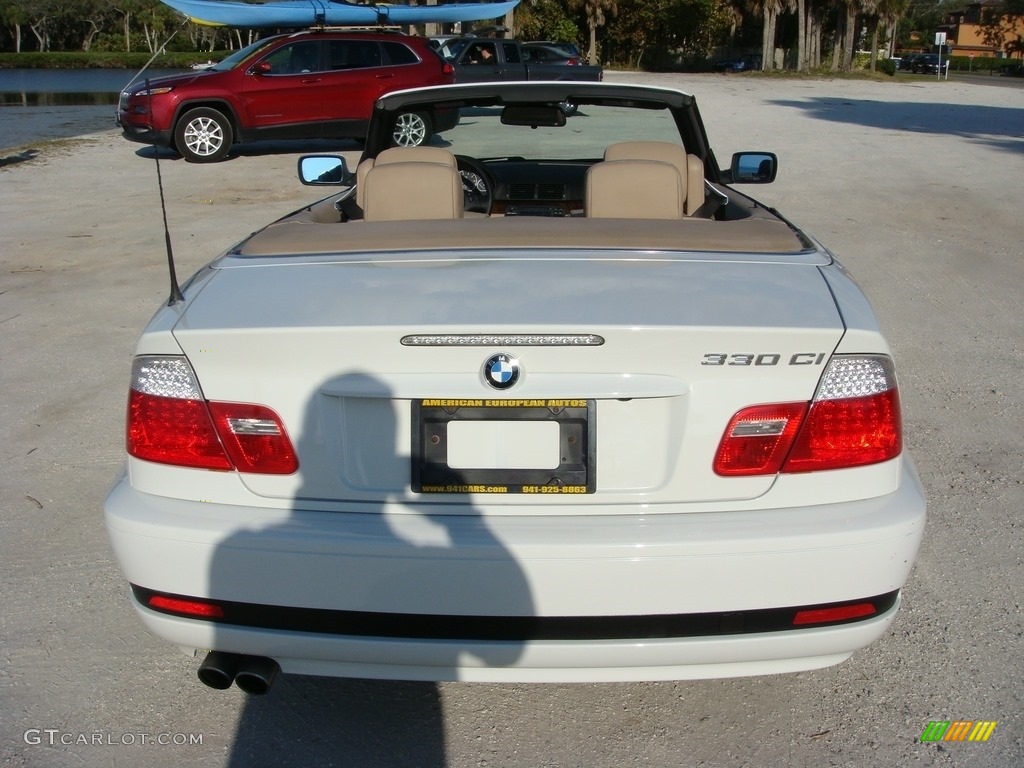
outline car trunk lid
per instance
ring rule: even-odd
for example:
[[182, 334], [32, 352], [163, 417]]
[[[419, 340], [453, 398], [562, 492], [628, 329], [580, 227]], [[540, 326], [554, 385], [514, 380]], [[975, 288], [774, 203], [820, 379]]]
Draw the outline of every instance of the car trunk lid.
[[[724, 255], [580, 252], [570, 255], [534, 251], [514, 253], [463, 252], [457, 256], [380, 254], [372, 258], [224, 259], [173, 331], [209, 400], [260, 403], [280, 413], [299, 456], [300, 471], [291, 477], [242, 475], [254, 494], [285, 500], [300, 498], [352, 502], [423, 498], [412, 491], [413, 467], [422, 465], [424, 432], [416, 418], [448, 411], [468, 416], [452, 432], [462, 443], [448, 446], [457, 469], [465, 470], [479, 441], [480, 463], [526, 462], [536, 438], [538, 462], [547, 465], [564, 446], [556, 428], [512, 422], [577, 401], [583, 404], [588, 486], [582, 498], [559, 498], [561, 504], [730, 500], [755, 498], [770, 489], [774, 477], [723, 478], [711, 471], [714, 452], [729, 418], [741, 408], [761, 403], [810, 400], [824, 366], [844, 333], [843, 323], [819, 269], [821, 254], [765, 258]], [[512, 387], [502, 391], [489, 384], [485, 366], [499, 353], [515, 358], [521, 374]], [[520, 493], [491, 491], [487, 502], [524, 507], [532, 501]], [[444, 502], [469, 499], [459, 494]]]

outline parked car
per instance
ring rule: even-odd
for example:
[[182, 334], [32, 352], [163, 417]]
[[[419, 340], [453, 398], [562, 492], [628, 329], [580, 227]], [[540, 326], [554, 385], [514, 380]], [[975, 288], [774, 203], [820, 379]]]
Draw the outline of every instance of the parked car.
[[522, 52], [527, 64], [549, 64], [559, 66], [578, 66], [585, 63], [579, 55], [570, 53], [556, 46], [536, 43], [528, 43], [521, 46]]
[[[598, 81], [603, 80], [603, 68], [598, 65], [584, 64], [579, 60], [564, 57], [555, 49], [532, 45], [523, 45], [514, 40], [485, 37], [465, 37], [457, 41], [450, 41], [442, 46], [439, 51], [455, 68], [457, 83], [512, 81], [543, 81], [547, 80]], [[565, 115], [572, 116], [578, 111], [578, 105], [569, 99], [560, 105]]]
[[577, 60], [569, 66], [570, 57], [563, 57], [557, 49], [543, 46], [523, 45], [515, 40], [484, 37], [464, 37], [454, 41], [449, 41], [438, 50], [442, 56], [455, 67], [457, 82], [473, 82], [558, 80], [599, 81], [603, 78], [603, 67], [584, 64]]
[[[128, 395], [127, 466], [105, 502], [106, 526], [138, 616], [153, 633], [185, 649], [204, 649], [198, 676], [211, 687], [264, 693], [279, 673], [428, 680], [541, 682], [682, 679], [790, 672], [835, 664], [888, 633], [925, 527], [925, 498], [903, 438], [895, 363], [866, 297], [832, 253], [773, 210], [733, 187], [773, 181], [779, 162], [771, 151], [741, 152], [720, 169], [692, 94], [610, 82], [472, 83], [401, 91], [378, 100], [357, 168], [332, 155], [301, 158], [300, 179], [332, 194], [252, 235], [202, 269], [152, 318], [136, 348]], [[437, 106], [464, 110], [443, 146], [391, 147], [400, 116]], [[584, 106], [588, 118], [568, 121], [557, 105], [571, 99]]]
[[[176, 149], [188, 162], [211, 162], [222, 160], [234, 145], [263, 139], [364, 138], [375, 99], [390, 90], [454, 82], [454, 68], [442, 60], [423, 38], [395, 34], [310, 31], [262, 39], [202, 71], [134, 83], [122, 92], [116, 119], [127, 140]], [[431, 108], [404, 115], [395, 130], [395, 145], [413, 146], [427, 142], [434, 133], [449, 129], [458, 115]]]
[[936, 74], [943, 63], [938, 54], [924, 53], [914, 57], [910, 64], [910, 69], [913, 73], [922, 74]]
[[761, 69], [761, 56], [754, 54], [747, 54], [739, 57], [723, 61], [716, 62], [711, 66], [715, 71], [719, 71], [724, 73], [735, 72], [753, 71]]
[[522, 44], [526, 46], [540, 45], [556, 49], [571, 57], [575, 57], [582, 60], [584, 58], [581, 49], [575, 44], [570, 42], [545, 40], [546, 41], [527, 41]]
[[910, 71], [912, 66], [912, 61], [919, 54], [915, 52], [905, 52], [894, 58], [895, 59], [897, 70], [902, 71]]

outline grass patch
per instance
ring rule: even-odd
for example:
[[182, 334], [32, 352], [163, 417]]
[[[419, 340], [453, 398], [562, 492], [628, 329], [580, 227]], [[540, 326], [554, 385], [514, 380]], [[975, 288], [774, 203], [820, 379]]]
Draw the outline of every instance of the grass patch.
[[893, 82], [894, 76], [879, 70], [872, 72], [866, 69], [857, 69], [846, 72], [833, 71], [827, 67], [821, 67], [805, 72], [798, 72], [794, 70], [781, 70], [753, 71], [741, 73], [728, 73], [731, 77], [741, 76], [786, 79], [838, 80], [850, 80], [884, 82]]
[[[0, 68], [55, 69], [140, 69], [150, 60], [152, 54], [144, 52], [136, 53], [108, 52], [23, 52], [21, 53], [0, 53]], [[217, 62], [229, 55], [229, 51], [212, 52], [164, 52], [155, 58], [151, 66], [159, 68], [178, 69], [189, 69], [193, 64], [210, 60]]]

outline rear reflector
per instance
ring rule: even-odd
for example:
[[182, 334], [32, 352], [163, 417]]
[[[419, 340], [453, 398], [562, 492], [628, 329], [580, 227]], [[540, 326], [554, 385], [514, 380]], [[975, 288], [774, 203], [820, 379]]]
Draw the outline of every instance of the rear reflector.
[[160, 595], [151, 595], [146, 603], [151, 608], [162, 611], [181, 615], [208, 618], [222, 618], [224, 614], [220, 605], [195, 600], [175, 598]]
[[875, 605], [869, 602], [813, 609], [801, 610], [796, 613], [793, 620], [793, 626], [803, 626], [838, 622], [867, 617], [878, 613]]
[[714, 472], [724, 476], [751, 476], [781, 473], [794, 473], [855, 467], [887, 461], [899, 455], [902, 449], [900, 405], [894, 370], [890, 359], [882, 356], [835, 356], [827, 365], [812, 403], [788, 403], [752, 406], [740, 411], [732, 417], [722, 437], [713, 464]]

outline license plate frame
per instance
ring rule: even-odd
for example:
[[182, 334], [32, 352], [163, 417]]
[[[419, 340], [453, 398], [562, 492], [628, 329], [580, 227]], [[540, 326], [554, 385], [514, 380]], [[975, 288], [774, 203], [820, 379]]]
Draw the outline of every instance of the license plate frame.
[[[411, 491], [422, 494], [465, 494], [478, 493], [501, 494], [578, 495], [594, 493], [596, 489], [596, 432], [595, 401], [578, 398], [542, 398], [513, 400], [489, 399], [419, 399], [412, 402]], [[501, 422], [510, 421], [552, 421], [558, 424], [559, 464], [556, 468], [453, 468], [448, 465], [448, 424], [464, 420]]]

